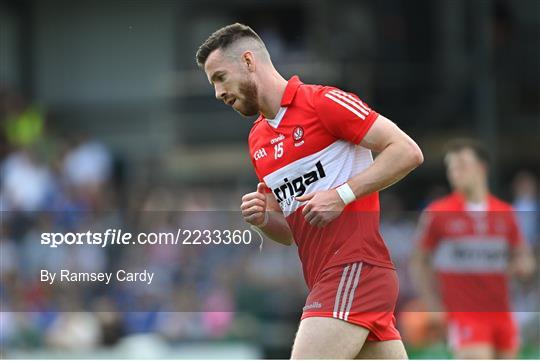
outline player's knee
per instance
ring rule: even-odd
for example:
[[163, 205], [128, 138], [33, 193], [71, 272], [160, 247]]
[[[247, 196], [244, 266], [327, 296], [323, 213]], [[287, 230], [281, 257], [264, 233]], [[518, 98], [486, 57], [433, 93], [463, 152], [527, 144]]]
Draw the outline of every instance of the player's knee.
[[474, 345], [476, 346], [463, 347], [455, 351], [456, 358], [461, 359], [493, 359], [495, 355], [493, 350], [491, 346], [487, 345]]

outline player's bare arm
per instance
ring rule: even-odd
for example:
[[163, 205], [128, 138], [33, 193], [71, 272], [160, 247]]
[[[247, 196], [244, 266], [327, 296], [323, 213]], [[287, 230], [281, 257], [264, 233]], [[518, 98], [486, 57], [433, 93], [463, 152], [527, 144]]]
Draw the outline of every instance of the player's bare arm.
[[257, 191], [244, 195], [242, 199], [241, 210], [245, 221], [257, 227], [273, 240], [284, 245], [291, 245], [293, 241], [292, 233], [282, 212], [277, 202], [272, 194], [264, 192], [264, 183], [259, 183], [257, 187]]
[[526, 243], [520, 245], [513, 248], [511, 255], [509, 267], [509, 275], [521, 279], [526, 279], [532, 276], [534, 273], [536, 266], [533, 254], [530, 248]]
[[424, 158], [421, 150], [417, 144], [404, 132], [394, 123], [380, 114], [379, 116], [362, 141], [361, 145], [379, 154], [372, 165], [363, 172], [354, 177], [348, 182], [355, 194], [357, 198], [386, 188], [400, 180], [417, 167], [423, 163]]
[[[377, 119], [369, 130], [360, 144], [364, 147], [379, 153], [373, 164], [365, 170], [349, 179], [347, 183], [351, 188], [355, 198], [359, 198], [371, 193], [387, 188], [404, 177], [423, 162], [423, 155], [417, 144], [393, 122], [380, 114]], [[335, 189], [303, 195], [303, 196], [295, 198], [302, 202], [307, 202], [303, 210], [303, 214], [308, 222], [315, 226], [323, 227], [338, 216], [346, 205]]]
[[432, 265], [432, 255], [430, 251], [420, 249], [415, 252], [413, 256], [412, 255], [410, 272], [416, 288], [422, 301], [430, 312], [439, 311], [443, 311], [442, 303], [435, 285], [435, 271]]

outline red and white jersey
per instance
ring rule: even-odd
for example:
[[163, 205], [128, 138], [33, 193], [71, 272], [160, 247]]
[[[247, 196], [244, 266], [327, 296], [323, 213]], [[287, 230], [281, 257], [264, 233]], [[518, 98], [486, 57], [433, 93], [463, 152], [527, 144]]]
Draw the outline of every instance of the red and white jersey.
[[249, 136], [250, 155], [258, 177], [269, 189], [278, 201], [291, 229], [298, 248], [306, 282], [310, 289], [324, 269], [345, 263], [361, 261], [384, 267], [394, 268], [389, 253], [379, 232], [379, 204], [378, 193], [373, 193], [350, 203], [339, 217], [323, 228], [313, 227], [305, 220], [301, 212], [304, 203], [298, 202], [295, 197], [305, 194], [337, 187], [368, 167], [373, 163], [371, 151], [358, 145], [379, 115], [356, 96], [333, 87], [303, 84], [295, 75], [289, 81], [283, 96], [280, 109], [275, 119], [266, 119], [260, 116], [255, 122]]
[[419, 241], [420, 247], [432, 254], [432, 262], [438, 276], [442, 300], [448, 312], [506, 312], [510, 310], [510, 306], [507, 277], [508, 259], [512, 248], [522, 243], [522, 238], [511, 206], [503, 201], [491, 195], [488, 198], [484, 210], [472, 210], [467, 204], [463, 196], [458, 193], [453, 193], [430, 204], [423, 213], [420, 225]]

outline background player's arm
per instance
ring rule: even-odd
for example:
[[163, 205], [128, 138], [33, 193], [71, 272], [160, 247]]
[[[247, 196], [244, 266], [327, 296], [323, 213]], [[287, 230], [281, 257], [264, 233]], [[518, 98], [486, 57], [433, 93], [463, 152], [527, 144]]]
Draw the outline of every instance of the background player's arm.
[[507, 233], [510, 249], [508, 271], [509, 275], [523, 280], [533, 275], [536, 267], [533, 253], [526, 241], [520, 228], [515, 214], [513, 211], [509, 213], [508, 234]]
[[257, 191], [245, 195], [242, 199], [241, 211], [245, 221], [257, 227], [271, 239], [279, 243], [286, 245], [291, 245], [293, 241], [292, 233], [284, 216], [276, 200], [272, 194], [264, 192], [264, 183], [258, 183]]
[[442, 311], [442, 305], [438, 291], [436, 286], [435, 273], [432, 263], [432, 252], [424, 249], [417, 249], [411, 259], [411, 265], [410, 270], [413, 283], [421, 299], [426, 306], [428, 311], [433, 312], [438, 311]]
[[510, 257], [509, 270], [510, 275], [521, 279], [525, 279], [533, 275], [536, 266], [533, 254], [531, 250], [525, 242], [519, 245], [514, 247], [513, 246]]
[[359, 198], [368, 194], [387, 188], [404, 177], [423, 162], [423, 155], [417, 144], [395, 124], [384, 116], [379, 115], [359, 145], [379, 153], [373, 164], [364, 171], [354, 176], [347, 182], [352, 189], [356, 197]]
[[442, 311], [442, 304], [439, 291], [436, 280], [436, 271], [433, 265], [433, 256], [441, 236], [439, 232], [440, 226], [436, 213], [429, 207], [421, 214], [418, 225], [416, 237], [417, 246], [411, 258], [410, 269], [411, 279], [420, 298], [427, 308], [428, 311]]

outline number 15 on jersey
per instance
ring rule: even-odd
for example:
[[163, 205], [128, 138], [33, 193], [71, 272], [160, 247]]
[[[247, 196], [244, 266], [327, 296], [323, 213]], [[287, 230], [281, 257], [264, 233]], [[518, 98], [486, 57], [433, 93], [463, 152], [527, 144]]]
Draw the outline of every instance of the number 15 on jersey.
[[280, 142], [274, 146], [275, 155], [275, 159], [281, 158], [283, 155], [284, 150], [283, 149], [283, 142]]

